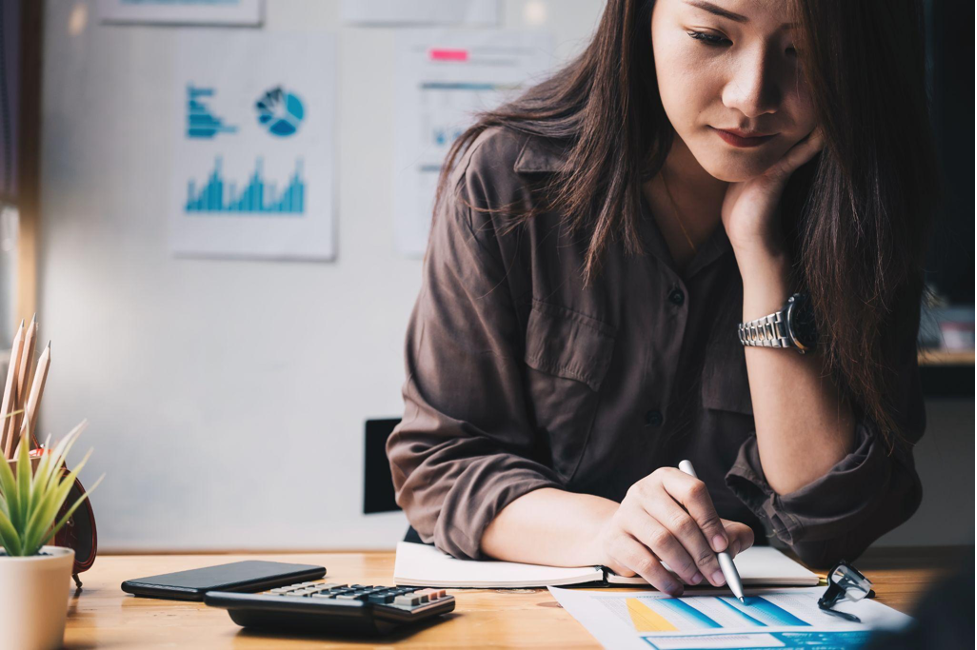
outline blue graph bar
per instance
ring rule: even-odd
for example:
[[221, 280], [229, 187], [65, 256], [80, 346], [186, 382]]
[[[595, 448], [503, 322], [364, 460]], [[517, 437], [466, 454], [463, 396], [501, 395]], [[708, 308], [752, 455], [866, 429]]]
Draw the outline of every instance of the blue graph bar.
[[655, 605], [678, 615], [692, 627], [697, 628], [721, 628], [720, 624], [693, 607], [679, 599], [663, 599], [655, 600]]
[[221, 159], [218, 157], [205, 185], [198, 190], [193, 179], [188, 182], [185, 211], [189, 213], [226, 213], [234, 212], [293, 215], [303, 215], [305, 184], [302, 178], [302, 160], [297, 161], [295, 171], [282, 193], [275, 192], [275, 185], [268, 185], [263, 177], [262, 160], [258, 159], [255, 170], [242, 190], [238, 191], [235, 182], [226, 183], [222, 175]]
[[747, 597], [745, 606], [737, 599], [729, 597], [722, 597], [719, 599], [731, 606], [768, 625], [779, 626], [811, 626], [807, 622], [800, 619], [781, 607], [761, 597]]
[[222, 119], [211, 113], [204, 99], [214, 96], [214, 88], [199, 88], [188, 84], [187, 89], [187, 138], [212, 138], [218, 133], [234, 133], [238, 128], [226, 124]]
[[717, 600], [738, 615], [747, 622], [753, 625], [763, 627], [767, 626], [767, 624], [760, 620], [751, 616], [738, 607], [734, 606], [722, 598], [718, 598]]
[[424, 90], [455, 90], [478, 91], [488, 91], [513, 88], [513, 85], [509, 85], [490, 83], [464, 82], [424, 82], [419, 86]]

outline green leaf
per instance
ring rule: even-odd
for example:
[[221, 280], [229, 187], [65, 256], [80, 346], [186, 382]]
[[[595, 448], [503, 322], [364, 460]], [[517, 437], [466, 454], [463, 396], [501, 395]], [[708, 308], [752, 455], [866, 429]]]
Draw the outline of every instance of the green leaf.
[[[104, 473], [89, 490], [87, 490], [86, 494], [81, 495], [70, 508], [55, 525], [47, 539], [52, 539], [63, 526], [75, 511], [84, 501], [98, 486], [104, 478]], [[44, 544], [42, 543], [38, 544], [38, 548]]]
[[25, 546], [42, 537], [55, 520], [57, 514], [67, 497], [79, 472], [84, 466], [93, 451], [89, 450], [81, 462], [45, 496], [37, 511], [32, 514], [31, 521], [25, 528], [24, 535]]
[[0, 514], [0, 539], [8, 555], [13, 556], [18, 556], [22, 555], [22, 547], [16, 531], [10, 519], [4, 514]]
[[20, 504], [19, 509], [20, 522], [12, 522], [23, 532], [29, 515], [29, 504], [32, 481], [32, 472], [31, 463], [28, 451], [29, 443], [27, 443], [26, 430], [22, 429], [16, 455], [17, 459], [17, 466], [18, 492]]
[[[31, 497], [28, 506], [29, 511], [34, 512], [38, 506], [44, 493], [44, 483], [38, 478], [46, 476], [47, 468], [51, 462], [49, 454], [42, 453], [41, 458], [35, 471], [33, 485], [31, 493]], [[49, 435], [48, 441], [51, 439]]]
[[46, 488], [50, 490], [60, 473], [61, 468], [64, 464], [68, 453], [79, 435], [86, 429], [88, 424], [87, 420], [83, 420], [60, 441], [53, 452], [54, 456], [51, 464], [48, 469], [49, 473], [46, 480]]
[[11, 523], [19, 519], [19, 500], [16, 494], [17, 484], [8, 462], [6, 458], [0, 458], [0, 489], [8, 505], [9, 512], [5, 513], [8, 516]]

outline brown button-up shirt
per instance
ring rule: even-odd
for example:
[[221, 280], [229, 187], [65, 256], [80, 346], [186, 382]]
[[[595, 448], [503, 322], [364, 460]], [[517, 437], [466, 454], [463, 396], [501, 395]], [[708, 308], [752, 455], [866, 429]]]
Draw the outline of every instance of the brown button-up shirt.
[[[527, 182], [561, 169], [567, 160], [546, 141], [494, 127], [480, 135], [458, 163], [430, 235], [421, 291], [409, 321], [406, 342], [405, 414], [386, 444], [398, 501], [422, 539], [459, 558], [481, 558], [480, 539], [485, 528], [505, 505], [526, 493], [545, 486], [621, 500], [631, 485], [656, 469], [689, 458], [708, 487], [720, 516], [752, 525], [763, 544], [765, 527], [813, 564], [828, 564], [842, 555], [851, 560], [880, 535], [907, 519], [919, 504], [922, 492], [908, 444], [890, 453], [870, 419], [858, 418], [854, 451], [822, 477], [794, 493], [779, 495], [768, 486], [759, 459], [744, 352], [734, 333], [742, 303], [742, 282], [724, 229], [719, 227], [682, 273], [678, 271], [645, 202], [640, 227], [647, 254], [627, 257], [619, 240], [607, 248], [601, 275], [585, 289], [581, 275], [587, 243], [581, 236], [568, 237], [560, 226], [560, 214], [545, 213], [505, 235], [501, 231], [505, 214], [470, 209], [535, 205]], [[922, 435], [925, 421], [913, 340], [902, 363], [904, 435], [914, 442]]]

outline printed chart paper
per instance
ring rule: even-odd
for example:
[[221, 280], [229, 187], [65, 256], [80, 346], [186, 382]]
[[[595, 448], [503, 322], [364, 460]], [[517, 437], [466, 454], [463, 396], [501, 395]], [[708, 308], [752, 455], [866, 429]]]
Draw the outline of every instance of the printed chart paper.
[[442, 164], [452, 143], [472, 123], [476, 112], [495, 107], [541, 78], [551, 65], [550, 36], [545, 32], [484, 30], [466, 31], [411, 30], [398, 33], [396, 48], [396, 106], [394, 204], [396, 249], [405, 255], [419, 257], [424, 253], [431, 221], [435, 190]]
[[206, 30], [182, 33], [179, 38], [173, 99], [177, 116], [170, 128], [176, 143], [172, 175], [171, 244], [174, 254], [192, 256], [327, 260], [335, 257], [334, 194], [335, 38], [323, 33], [272, 34], [247, 31]]
[[863, 621], [859, 625], [820, 611], [817, 601], [824, 591], [824, 587], [748, 590], [745, 605], [726, 591], [704, 591], [675, 599], [655, 591], [619, 592], [598, 592], [551, 587], [550, 590], [564, 608], [606, 647], [640, 650], [700, 650], [718, 648], [830, 648], [838, 650], [862, 647], [874, 628], [898, 628], [910, 622], [909, 617], [872, 600], [842, 603], [837, 609], [857, 615]]
[[101, 20], [111, 23], [137, 23], [235, 25], [256, 26], [262, 24], [263, 0], [99, 0], [98, 8]]
[[496, 26], [500, 19], [500, 0], [342, 0], [342, 16], [345, 23], [366, 26], [372, 25], [383, 26], [406, 25], [451, 25], [460, 24], [490, 26]]

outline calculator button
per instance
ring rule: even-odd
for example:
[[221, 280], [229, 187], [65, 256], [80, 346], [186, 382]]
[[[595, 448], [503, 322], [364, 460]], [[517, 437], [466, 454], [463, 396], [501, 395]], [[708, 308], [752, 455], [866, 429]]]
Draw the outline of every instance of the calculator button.
[[393, 602], [396, 597], [392, 594], [377, 593], [379, 594], [373, 594], [368, 596], [368, 602], [375, 604], [389, 604]]
[[393, 604], [399, 606], [415, 606], [420, 604], [421, 602], [419, 597], [411, 595], [403, 595], [395, 597]]
[[345, 594], [337, 596], [337, 600], [366, 600], [368, 597], [368, 595], [362, 592], [352, 592], [354, 593]]

